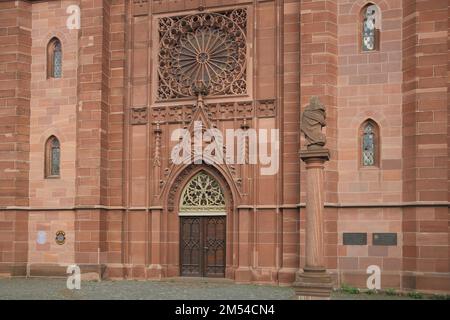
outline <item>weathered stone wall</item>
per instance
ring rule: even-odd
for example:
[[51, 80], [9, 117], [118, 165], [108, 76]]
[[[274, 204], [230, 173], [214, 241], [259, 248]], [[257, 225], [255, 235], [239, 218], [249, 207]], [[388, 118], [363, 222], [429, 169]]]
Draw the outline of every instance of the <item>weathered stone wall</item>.
[[29, 167], [30, 103], [31, 53], [31, 5], [24, 1], [11, 1], [0, 3], [0, 61], [0, 273], [13, 274], [19, 274], [24, 272], [27, 259], [27, 244], [28, 222], [27, 211], [15, 210], [16, 207], [27, 207], [29, 203]]

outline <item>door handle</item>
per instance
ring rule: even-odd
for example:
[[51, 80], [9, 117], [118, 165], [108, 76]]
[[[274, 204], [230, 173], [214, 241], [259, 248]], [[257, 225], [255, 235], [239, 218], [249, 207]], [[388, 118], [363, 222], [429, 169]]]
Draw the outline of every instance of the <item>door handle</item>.
[[204, 250], [208, 250], [210, 248], [208, 247], [204, 247]]

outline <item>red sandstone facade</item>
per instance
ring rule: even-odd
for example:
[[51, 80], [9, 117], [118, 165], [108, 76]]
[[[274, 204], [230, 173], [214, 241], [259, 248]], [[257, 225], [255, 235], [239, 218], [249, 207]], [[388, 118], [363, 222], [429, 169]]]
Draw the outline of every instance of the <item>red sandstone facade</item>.
[[[325, 224], [324, 229], [326, 265], [338, 285], [345, 283], [365, 288], [368, 265], [378, 265], [382, 270], [381, 288], [450, 292], [450, 188], [449, 25], [450, 6], [443, 0], [371, 0], [381, 10], [380, 49], [374, 52], [360, 51], [360, 16], [366, 0], [106, 0], [28, 1], [0, 1], [0, 275], [13, 276], [63, 275], [68, 264], [78, 263], [83, 273], [96, 272], [105, 278], [156, 279], [180, 275], [180, 197], [184, 186], [201, 170], [215, 178], [223, 189], [226, 202], [226, 230], [225, 277], [241, 282], [291, 284], [304, 262], [305, 168], [298, 154], [304, 143], [299, 130], [300, 111], [314, 94], [328, 107], [326, 133], [331, 156], [325, 167]], [[198, 13], [201, 5], [207, 13], [246, 7], [246, 93], [234, 96], [205, 98], [205, 103], [216, 111], [212, 116], [193, 112], [194, 98], [158, 101], [158, 18]], [[280, 170], [273, 176], [260, 175], [260, 165], [174, 165], [168, 160], [174, 143], [169, 138], [175, 128], [189, 127], [194, 119], [213, 122], [219, 130], [242, 127], [280, 129]], [[365, 168], [360, 165], [360, 126], [369, 118], [379, 126], [379, 160], [376, 166]], [[54, 135], [61, 143], [61, 170], [59, 179], [45, 179], [44, 171], [45, 142]], [[62, 78], [47, 79], [47, 43], [55, 36], [62, 42]], [[73, 3], [81, 8], [81, 29], [68, 30], [66, 8]], [[367, 232], [367, 245], [343, 245], [343, 232]], [[372, 244], [372, 233], [397, 233], [397, 245], [381, 246]], [[66, 233], [66, 242], [59, 246], [53, 239], [59, 229]], [[43, 244], [36, 243], [37, 231], [45, 231], [49, 240]]]

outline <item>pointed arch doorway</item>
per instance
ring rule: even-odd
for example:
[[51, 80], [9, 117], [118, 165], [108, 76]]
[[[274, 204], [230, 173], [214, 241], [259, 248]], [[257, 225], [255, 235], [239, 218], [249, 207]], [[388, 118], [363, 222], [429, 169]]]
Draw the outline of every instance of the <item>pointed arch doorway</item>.
[[180, 273], [183, 276], [202, 277], [225, 277], [226, 255], [226, 208], [225, 197], [222, 188], [215, 178], [204, 171], [199, 171], [187, 184], [183, 190], [181, 196], [179, 209], [180, 225]]

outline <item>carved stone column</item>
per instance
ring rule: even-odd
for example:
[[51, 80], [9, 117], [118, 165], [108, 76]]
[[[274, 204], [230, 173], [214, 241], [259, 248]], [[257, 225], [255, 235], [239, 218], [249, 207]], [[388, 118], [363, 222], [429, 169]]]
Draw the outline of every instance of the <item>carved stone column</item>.
[[324, 257], [324, 241], [323, 237], [324, 229], [324, 180], [323, 176], [325, 162], [329, 160], [329, 153], [328, 149], [322, 148], [300, 151], [300, 157], [306, 163], [307, 179], [306, 204], [306, 253], [305, 251], [306, 261], [305, 266], [302, 271], [298, 272], [294, 284], [296, 294], [299, 299], [329, 299], [332, 288], [332, 277], [326, 272]]

